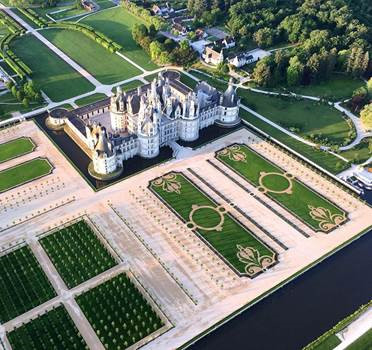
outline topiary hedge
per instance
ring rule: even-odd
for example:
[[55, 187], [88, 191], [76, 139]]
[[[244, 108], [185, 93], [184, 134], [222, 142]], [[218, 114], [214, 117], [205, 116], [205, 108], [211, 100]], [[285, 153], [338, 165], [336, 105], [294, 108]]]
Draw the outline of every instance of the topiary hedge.
[[18, 8], [19, 11], [34, 23], [39, 27], [44, 28], [48, 26], [48, 22], [42, 17], [33, 10], [28, 8]]

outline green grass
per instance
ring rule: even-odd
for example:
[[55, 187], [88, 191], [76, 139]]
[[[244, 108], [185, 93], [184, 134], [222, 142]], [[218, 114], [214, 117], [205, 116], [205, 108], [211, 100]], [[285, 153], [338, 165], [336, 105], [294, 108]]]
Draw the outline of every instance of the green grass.
[[[130, 82], [122, 85], [120, 86], [123, 92], [124, 91], [129, 91], [134, 89], [140, 86], [144, 85], [144, 83], [142, 81], [138, 80], [134, 80]], [[112, 92], [115, 92], [117, 89], [117, 87], [113, 87], [115, 88], [112, 88]]]
[[156, 69], [157, 67], [151, 60], [148, 54], [139, 46], [137, 44], [132, 37], [131, 31], [134, 24], [147, 24], [141, 19], [131, 14], [122, 7], [118, 7], [110, 10], [99, 12], [82, 20], [81, 23], [90, 25], [97, 30], [103, 33], [113, 40], [123, 46], [122, 53], [145, 69], [150, 70]]
[[104, 346], [107, 350], [125, 349], [161, 328], [164, 324], [156, 313], [128, 276], [122, 273], [90, 290], [76, 298], [77, 302]]
[[208, 83], [210, 85], [214, 87], [218, 90], [222, 92], [223, 92], [227, 89], [228, 85], [227, 81], [226, 83], [216, 79], [217, 78], [210, 77], [204, 74], [198, 72], [192, 71], [190, 71], [191, 74], [197, 78]]
[[[296, 179], [289, 180], [285, 179], [278, 182], [279, 175], [268, 175], [268, 180], [262, 184], [268, 188], [267, 189], [275, 191], [281, 191], [289, 186], [290, 182], [292, 183], [291, 193], [278, 193], [267, 191], [266, 195], [273, 199], [289, 211], [299, 218], [311, 228], [316, 231], [328, 232], [334, 226], [328, 227], [320, 225], [320, 220], [317, 220], [310, 215], [310, 206], [317, 208], [323, 208], [329, 211], [330, 215], [335, 215], [346, 216], [345, 212], [340, 209], [320, 195], [315, 192]], [[284, 174], [281, 169], [265, 159], [245, 145], [237, 145], [236, 148], [227, 148], [217, 153], [216, 158], [231, 168], [241, 176], [260, 189], [262, 185], [260, 182], [261, 172]], [[331, 224], [334, 222], [326, 218]]]
[[58, 350], [72, 349], [81, 350], [89, 350], [83, 338], [63, 305], [61, 305], [34, 319], [8, 333], [7, 336], [13, 350], [22, 350], [26, 349], [31, 350], [49, 350], [53, 349]]
[[352, 162], [357, 163], [362, 163], [366, 161], [371, 157], [372, 157], [372, 153], [370, 149], [369, 148], [369, 143], [372, 142], [372, 138], [364, 138], [359, 144], [352, 148], [346, 151], [341, 151], [340, 155], [348, 159]]
[[54, 14], [48, 13], [50, 17], [51, 17], [56, 20], [62, 20], [69, 17], [87, 14], [90, 13], [85, 10], [81, 8], [71, 7], [66, 7], [66, 9], [63, 9], [65, 10]]
[[181, 74], [180, 81], [189, 87], [193, 89], [196, 87], [197, 83], [197, 81], [182, 73]]
[[28, 108], [27, 108], [21, 103], [10, 93], [6, 93], [6, 94], [0, 96], [0, 120], [7, 120], [5, 119], [11, 118], [14, 113], [25, 113], [42, 107], [42, 105], [37, 102], [31, 102]]
[[74, 101], [79, 106], [84, 106], [107, 98], [107, 95], [102, 93], [97, 93], [90, 95]]
[[262, 131], [267, 134], [284, 144], [291, 149], [297, 152], [311, 161], [317, 164], [321, 167], [330, 172], [334, 174], [340, 173], [344, 170], [349, 167], [349, 164], [341, 159], [327, 152], [309, 146], [293, 138], [285, 133], [270, 125], [246, 111], [241, 109], [240, 110], [240, 115], [242, 119], [248, 122]]
[[52, 171], [52, 167], [47, 159], [40, 158], [36, 158], [10, 168], [5, 169], [0, 172], [0, 193], [33, 180], [40, 177], [44, 176], [48, 174]]
[[32, 35], [24, 35], [11, 43], [11, 49], [33, 70], [32, 78], [35, 83], [39, 87], [54, 101], [58, 102], [93, 90], [93, 85], [70, 66], [51, 51], [42, 43]]
[[340, 74], [334, 74], [329, 80], [320, 82], [319, 84], [314, 84], [306, 86], [303, 86], [292, 88], [287, 87], [287, 89], [291, 91], [299, 94], [311, 96], [322, 97], [333, 101], [337, 101], [347, 99], [351, 97], [354, 90], [362, 86], [366, 86], [362, 79], [356, 79], [346, 75]]
[[[238, 246], [255, 248], [261, 256], [269, 256], [274, 263], [276, 259], [275, 253], [260, 241], [246, 228], [240, 224], [229, 214], [225, 212], [221, 232], [215, 229], [211, 230], [206, 230], [199, 227], [195, 229], [200, 236], [205, 240], [234, 268], [241, 274], [246, 274], [252, 277], [258, 272], [262, 272], [261, 268], [250, 273], [248, 268], [248, 264], [239, 260], [237, 255], [238, 251]], [[204, 206], [215, 208], [219, 206], [213, 200], [200, 190], [181, 173], [170, 173], [171, 180], [167, 180], [163, 177], [166, 181], [159, 184], [157, 178], [150, 183], [150, 189], [166, 202], [165, 203], [177, 213], [186, 223], [190, 221], [190, 215], [193, 205]], [[195, 223], [205, 228], [215, 228], [217, 223], [221, 220], [216, 211], [209, 208], [202, 208], [195, 212], [193, 218]], [[173, 191], [176, 187], [179, 191]]]
[[325, 338], [322, 342], [316, 345], [311, 349], [313, 350], [331, 350], [341, 343], [340, 339], [334, 334], [330, 334], [329, 336]]
[[353, 343], [347, 347], [347, 350], [363, 350], [372, 349], [372, 329], [370, 329]]
[[72, 288], [111, 268], [117, 264], [115, 260], [90, 227], [85, 221], [82, 220], [49, 235], [41, 239], [40, 242], [62, 278], [68, 287]]
[[27, 137], [22, 137], [7, 142], [5, 143], [1, 143], [0, 146], [0, 163], [1, 163], [14, 158], [31, 152], [34, 150], [35, 146], [31, 139]]
[[63, 29], [48, 29], [41, 32], [47, 39], [55, 45], [76, 62], [83, 67], [99, 81], [103, 84], [112, 84], [116, 82], [130, 78], [141, 73], [142, 72], [122, 58], [115, 54], [110, 52], [100, 45], [80, 32]]
[[240, 89], [238, 92], [242, 99], [242, 103], [270, 120], [287, 129], [294, 127], [297, 129], [295, 132], [303, 137], [309, 137], [312, 135], [320, 135], [324, 138], [333, 143], [341, 144], [349, 137], [349, 133], [352, 129], [343, 117], [341, 113], [330, 106], [307, 100], [297, 100], [293, 98], [281, 98], [273, 96], [269, 96], [247, 90]]
[[56, 294], [37, 260], [28, 246], [24, 246], [7, 254], [0, 257], [0, 323], [4, 323], [55, 297]]
[[29, 25], [33, 28], [39, 28], [38, 25], [37, 25], [27, 17], [21, 12], [17, 9], [19, 8], [13, 8], [12, 11], [13, 12]]

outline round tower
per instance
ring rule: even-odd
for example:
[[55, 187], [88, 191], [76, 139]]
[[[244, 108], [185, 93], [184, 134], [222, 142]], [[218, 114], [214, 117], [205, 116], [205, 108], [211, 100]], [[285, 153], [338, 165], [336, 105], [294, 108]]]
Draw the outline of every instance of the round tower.
[[199, 115], [198, 106], [196, 103], [196, 97], [193, 95], [183, 103], [182, 108], [183, 113], [180, 119], [179, 124], [179, 128], [178, 132], [181, 140], [191, 142], [189, 141], [194, 141], [199, 138]]
[[220, 100], [220, 110], [219, 117], [216, 121], [216, 124], [226, 127], [232, 127], [237, 125], [241, 122], [239, 115], [239, 105], [240, 101], [233, 86], [232, 79], [230, 79], [228, 87], [225, 92], [221, 95]]

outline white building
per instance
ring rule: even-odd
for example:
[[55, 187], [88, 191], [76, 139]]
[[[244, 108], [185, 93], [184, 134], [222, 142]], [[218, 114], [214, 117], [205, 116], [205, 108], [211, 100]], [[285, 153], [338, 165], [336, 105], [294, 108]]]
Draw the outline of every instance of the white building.
[[229, 58], [228, 61], [229, 63], [238, 68], [239, 68], [247, 64], [249, 64], [257, 61], [271, 54], [269, 51], [266, 51], [258, 48], [248, 52], [239, 54]]
[[[91, 157], [94, 172], [101, 175], [106, 175], [116, 172], [125, 165], [125, 160], [138, 155], [144, 158], [152, 158], [157, 156], [161, 147], [178, 140], [193, 141], [199, 138], [199, 130], [215, 124], [225, 127], [232, 127], [240, 123], [239, 112], [239, 100], [235, 90], [231, 83], [224, 93], [219, 92], [205, 82], [200, 82], [193, 91], [177, 79], [168, 77], [169, 72], [165, 78], [161, 73], [152, 83], [127, 93], [118, 88], [111, 98], [74, 111], [65, 113], [64, 122], [66, 126], [65, 130], [82, 149]], [[60, 113], [53, 113], [59, 115], [58, 123], [60, 123]]]

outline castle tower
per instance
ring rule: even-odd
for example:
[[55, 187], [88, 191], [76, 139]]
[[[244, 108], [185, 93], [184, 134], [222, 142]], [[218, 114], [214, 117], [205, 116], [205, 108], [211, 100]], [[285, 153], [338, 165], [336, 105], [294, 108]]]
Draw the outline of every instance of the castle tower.
[[198, 106], [196, 102], [196, 98], [195, 94], [190, 94], [186, 100], [183, 105], [183, 113], [180, 119], [178, 133], [181, 140], [186, 141], [193, 141], [199, 138], [199, 119]]
[[239, 106], [240, 100], [233, 85], [232, 77], [230, 79], [228, 87], [225, 92], [221, 95], [220, 100], [219, 116], [216, 121], [216, 124], [226, 127], [232, 127], [240, 123], [241, 120], [239, 116]]
[[120, 87], [117, 87], [116, 93], [111, 96], [110, 103], [110, 112], [111, 126], [114, 133], [124, 132], [127, 128], [127, 98], [126, 93], [122, 91]]
[[139, 154], [141, 157], [148, 158], [152, 158], [157, 157], [160, 151], [159, 136], [159, 132], [160, 114], [158, 111], [151, 108], [150, 110], [146, 109], [144, 117], [139, 121], [140, 125], [138, 130]]

